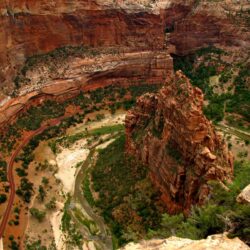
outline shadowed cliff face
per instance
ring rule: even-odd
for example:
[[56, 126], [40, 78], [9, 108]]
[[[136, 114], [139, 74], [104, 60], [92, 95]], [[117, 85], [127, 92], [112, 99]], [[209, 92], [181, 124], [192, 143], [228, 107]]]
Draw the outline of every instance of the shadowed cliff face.
[[215, 131], [213, 125], [205, 117], [202, 112], [203, 100], [203, 95], [200, 89], [192, 87], [189, 81], [181, 72], [177, 72], [176, 76], [170, 81], [166, 83], [166, 87], [162, 88], [158, 94], [147, 94], [138, 99], [136, 107], [129, 112], [126, 118], [126, 143], [127, 152], [133, 155], [139, 160], [149, 166], [151, 173], [151, 177], [156, 186], [158, 186], [162, 192], [162, 197], [170, 213], [189, 210], [192, 204], [202, 204], [209, 193], [209, 188], [207, 184], [208, 180], [215, 180], [222, 181], [231, 179], [233, 172], [232, 156], [223, 140]]

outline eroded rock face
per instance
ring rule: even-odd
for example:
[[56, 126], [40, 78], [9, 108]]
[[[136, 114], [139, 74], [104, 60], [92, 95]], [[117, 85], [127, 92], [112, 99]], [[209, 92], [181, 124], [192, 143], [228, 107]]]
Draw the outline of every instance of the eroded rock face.
[[159, 240], [156, 239], [145, 241], [138, 243], [130, 243], [120, 250], [145, 250], [143, 249], [152, 250], [180, 250], [178, 249], [185, 250], [226, 250], [230, 249], [239, 250], [247, 250], [250, 248], [243, 242], [237, 238], [231, 239], [227, 238], [225, 234], [214, 235], [210, 236], [206, 239], [200, 240], [193, 240], [175, 237], [171, 237], [167, 239], [163, 239]]
[[[246, 0], [237, 1], [233, 0], [214, 1], [176, 0], [128, 0], [124, 1], [116, 0], [81, 0], [68, 1], [64, 0], [57, 1], [41, 0], [5, 0], [0, 2], [0, 24], [2, 28], [0, 35], [0, 86], [6, 95], [14, 87], [13, 80], [16, 74], [23, 65], [27, 57], [38, 54], [42, 54], [67, 45], [82, 45], [99, 48], [114, 47], [120, 47], [125, 51], [161, 50], [166, 47], [173, 46], [172, 52], [179, 54], [187, 54], [199, 48], [211, 45], [228, 46], [249, 47], [249, 24], [245, 23], [250, 3]], [[165, 35], [165, 31], [170, 34]]]
[[[24, 65], [26, 58], [34, 55], [43, 54], [68, 45], [77, 46], [82, 45], [99, 50], [104, 55], [99, 58], [86, 59], [72, 58], [70, 63], [65, 63], [68, 68], [58, 67], [62, 74], [49, 73], [43, 70], [44, 66], [42, 66], [34, 72], [28, 72], [30, 81], [24, 89], [18, 89], [19, 97], [35, 91], [42, 94], [71, 97], [79, 91], [79, 85], [89, 89], [112, 84], [124, 84], [137, 83], [141, 81], [152, 82], [164, 82], [166, 76], [172, 68], [172, 62], [169, 55], [173, 53], [180, 55], [189, 53], [199, 48], [211, 45], [242, 48], [249, 49], [249, 32], [246, 15], [250, 5], [247, 0], [242, 0], [240, 4], [233, 0], [214, 1], [176, 0], [128, 0], [124, 1], [116, 0], [76, 0], [70, 1], [62, 0], [58, 1], [38, 0], [6, 0], [0, 2], [0, 24], [2, 28], [0, 35], [0, 103], [1, 110], [0, 123], [8, 120], [5, 110], [21, 110], [20, 105], [13, 107], [8, 100], [16, 88], [14, 80]], [[121, 56], [107, 55], [104, 50], [119, 50]], [[58, 87], [60, 82], [61, 91]]]
[[127, 153], [132, 155], [145, 164], [149, 166], [151, 177], [156, 186], [158, 186], [162, 193], [162, 197], [170, 213], [189, 210], [192, 204], [203, 203], [209, 193], [208, 180], [215, 180], [222, 181], [231, 179], [233, 171], [233, 165], [232, 156], [223, 140], [216, 132], [210, 121], [206, 119], [202, 112], [203, 102], [203, 94], [200, 89], [193, 87], [187, 78], [180, 71], [156, 94], [147, 94], [139, 98], [137, 102], [136, 107], [129, 112], [126, 118], [126, 145]]
[[131, 84], [161, 84], [173, 70], [173, 64], [172, 59], [168, 54], [163, 51], [151, 52], [153, 51], [138, 52], [117, 54], [102, 54], [97, 56], [75, 57], [69, 58], [62, 63], [57, 63], [50, 66], [49, 63], [38, 65], [35, 69], [28, 72], [27, 76], [32, 84], [21, 86], [17, 92], [17, 97], [8, 100], [0, 106], [0, 124], [2, 127], [9, 122], [15, 120], [16, 116], [36, 99], [36, 103], [43, 100], [48, 97], [58, 101], [62, 101], [78, 94], [82, 91], [92, 90], [110, 85], [128, 86]]
[[149, 12], [147, 8], [139, 5], [125, 6], [118, 4], [114, 4], [113, 1], [96, 1], [92, 0], [76, 1], [56, 1], [40, 0], [24, 1], [9, 0], [0, 2], [0, 24], [4, 32], [0, 31], [0, 81], [8, 85], [12, 82], [16, 72], [23, 64], [26, 58], [35, 54], [42, 54], [53, 50], [56, 48], [68, 45], [81, 45], [101, 48], [106, 47], [119, 46], [124, 48], [124, 51], [138, 51], [152, 49], [162, 49], [164, 45], [164, 23], [160, 16]]
[[176, 53], [180, 55], [184, 55], [203, 47], [214, 45], [225, 47], [239, 47], [242, 49], [248, 49], [250, 45], [248, 38], [250, 34], [249, 25], [247, 21], [248, 12], [250, 8], [250, 4], [247, 0], [237, 1], [229, 0], [219, 1], [220, 2], [210, 1], [189, 1], [190, 10], [186, 15], [172, 23], [173, 25], [173, 31], [170, 37], [171, 43], [176, 46]]

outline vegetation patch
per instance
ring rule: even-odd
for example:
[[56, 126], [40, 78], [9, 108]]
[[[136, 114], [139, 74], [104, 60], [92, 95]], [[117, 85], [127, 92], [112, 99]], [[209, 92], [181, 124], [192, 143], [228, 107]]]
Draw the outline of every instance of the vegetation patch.
[[79, 222], [88, 229], [88, 230], [91, 234], [92, 235], [96, 235], [98, 231], [96, 227], [95, 222], [86, 218], [85, 217], [79, 209], [75, 208], [73, 212], [74, 212], [74, 215]]
[[176, 144], [172, 142], [174, 141], [169, 140], [169, 141], [166, 145], [166, 150], [168, 155], [172, 157], [176, 162], [180, 164], [182, 161], [182, 156], [181, 152], [177, 149], [177, 145], [174, 145]]
[[69, 195], [66, 202], [64, 206], [62, 219], [61, 224], [61, 228], [63, 232], [67, 233], [66, 236], [66, 244], [68, 247], [71, 246], [78, 246], [81, 250], [81, 248], [83, 244], [83, 237], [81, 233], [77, 228], [71, 217], [70, 211], [72, 208], [70, 206], [71, 199]]
[[[182, 57], [174, 56], [174, 66], [175, 70], [182, 70], [186, 76], [190, 79], [193, 85], [199, 87], [205, 95], [205, 99], [208, 100], [208, 105], [204, 109], [204, 113], [207, 117], [215, 122], [222, 121], [226, 113], [224, 112], [240, 115], [242, 120], [249, 123], [250, 121], [250, 93], [248, 83], [250, 75], [250, 64], [247, 62], [243, 62], [239, 64], [229, 64], [223, 61], [221, 56], [227, 53], [215, 47], [209, 47], [198, 50], [194, 54]], [[219, 76], [219, 86], [210, 86], [210, 78], [214, 76]], [[214, 88], [221, 88], [223, 93], [216, 93]]]
[[97, 137], [107, 134], [111, 134], [119, 132], [124, 131], [124, 125], [120, 124], [116, 124], [118, 125], [109, 126], [105, 126], [91, 130], [92, 131], [85, 130], [87, 131], [77, 133], [72, 135], [66, 136], [58, 139], [54, 142], [53, 142], [53, 150], [57, 151], [56, 150], [56, 147], [54, 150], [54, 143], [56, 144], [58, 143], [64, 146], [64, 147], [68, 147], [73, 144], [77, 141], [84, 138], [92, 136]]
[[[77, 106], [83, 110], [75, 115], [64, 120], [61, 127], [67, 128], [71, 125], [82, 122], [82, 121], [86, 114], [103, 109], [110, 109], [113, 115], [117, 109], [122, 108], [126, 110], [130, 109], [136, 102], [137, 97], [147, 92], [154, 92], [161, 87], [160, 86], [151, 84], [142, 83], [141, 85], [132, 85], [127, 88], [112, 85], [108, 86], [84, 93], [82, 92], [77, 96], [63, 103], [59, 103], [55, 101], [47, 100], [42, 104], [35, 107], [32, 107], [25, 112], [20, 114], [16, 122], [7, 128], [4, 132], [0, 133], [1, 140], [0, 143], [0, 151], [4, 153], [9, 153], [11, 151], [22, 134], [23, 130], [29, 131], [38, 129], [42, 123], [50, 119], [56, 118], [64, 115], [66, 108], [71, 105]], [[104, 118], [99, 115], [96, 120]], [[52, 145], [51, 144], [52, 150], [55, 150]]]
[[83, 190], [84, 196], [89, 204], [89, 205], [93, 206], [95, 205], [95, 201], [90, 188], [90, 182], [89, 177], [90, 179], [89, 173], [86, 173], [86, 175], [83, 181]]
[[125, 154], [125, 136], [122, 135], [106, 148], [101, 150], [96, 164], [92, 172], [93, 184], [95, 191], [99, 193], [99, 197], [96, 202], [96, 206], [99, 207], [104, 218], [110, 227], [114, 236], [115, 241], [120, 245], [132, 240], [138, 240], [144, 238], [149, 228], [155, 228], [157, 227], [161, 217], [161, 213], [164, 209], [160, 199], [160, 195], [153, 187], [148, 177], [148, 171], [146, 167], [142, 165], [134, 159]]
[[239, 237], [250, 246], [250, 206], [247, 204], [240, 204], [236, 202], [236, 198], [243, 188], [249, 184], [250, 174], [250, 163], [241, 161], [242, 162], [235, 162], [235, 178], [233, 182], [227, 185], [229, 191], [222, 187], [219, 183], [213, 182], [210, 183], [212, 190], [211, 198], [209, 200], [203, 207], [193, 207], [190, 215], [186, 217], [182, 214], [171, 216], [165, 213], [162, 217], [161, 223], [157, 230], [150, 230], [148, 234], [149, 237], [167, 237], [174, 235], [181, 237], [195, 239], [201, 239], [213, 234], [222, 233], [226, 231], [229, 232], [229, 237]]

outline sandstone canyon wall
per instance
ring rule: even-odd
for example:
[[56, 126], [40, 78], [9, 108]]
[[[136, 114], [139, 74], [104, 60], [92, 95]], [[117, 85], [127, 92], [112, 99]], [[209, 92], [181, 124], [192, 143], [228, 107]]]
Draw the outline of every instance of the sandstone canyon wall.
[[222, 138], [216, 132], [211, 122], [206, 119], [202, 112], [203, 102], [203, 95], [200, 89], [192, 87], [188, 79], [179, 71], [174, 78], [170, 81], [156, 94], [147, 94], [139, 98], [135, 107], [128, 114], [126, 118], [126, 148], [128, 153], [133, 155], [145, 164], [149, 166], [151, 178], [155, 184], [161, 190], [163, 199], [170, 213], [172, 213], [189, 210], [193, 204], [202, 204], [208, 195], [209, 191], [208, 180], [216, 180], [222, 182], [231, 179], [233, 172], [233, 167], [232, 156]]
[[[154, 1], [150, 0], [124, 1], [98, 0], [70, 1], [24, 0], [20, 1], [12, 0], [3, 0], [0, 4], [0, 23], [1, 27], [0, 38], [0, 86], [5, 94], [9, 94], [16, 73], [23, 65], [27, 57], [48, 52], [56, 48], [68, 45], [82, 45], [100, 48], [115, 47], [122, 48], [122, 51], [138, 51], [149, 50], [154, 51], [161, 50], [171, 45], [177, 47], [171, 51], [180, 54], [187, 54], [198, 48], [216, 44], [226, 46], [240, 46], [249, 47], [249, 23], [246, 18], [249, 8], [249, 2], [245, 0], [238, 2], [233, 0], [213, 1], [177, 0], [178, 1], [164, 0]], [[166, 36], [165, 31], [170, 32]]]
[[56, 48], [68, 45], [81, 45], [95, 47], [105, 47], [120, 46], [125, 51], [155, 50], [162, 49], [164, 44], [164, 25], [160, 15], [153, 14], [142, 8], [138, 10], [138, 8], [134, 7], [122, 9], [108, 1], [101, 1], [99, 3], [92, 0], [78, 1], [15, 1], [1, 1], [0, 10], [0, 19], [1, 29], [0, 38], [1, 82], [2, 86], [5, 82], [10, 83], [18, 69], [22, 66], [26, 58], [35, 54], [40, 54], [48, 52]]
[[[226, 0], [217, 2], [188, 0], [179, 0], [175, 1], [167, 0], [129, 0], [125, 1], [97, 0], [70, 1], [62, 0], [58, 1], [38, 0], [3, 0], [0, 4], [0, 100], [1, 112], [0, 123], [5, 123], [9, 121], [9, 117], [15, 116], [25, 105], [30, 100], [42, 95], [63, 96], [69, 97], [78, 92], [80, 88], [85, 89], [95, 88], [113, 83], [120, 84], [163, 83], [173, 70], [170, 54], [174, 53], [180, 55], [190, 53], [199, 48], [211, 45], [244, 48], [249, 48], [249, 31], [245, 16], [249, 8], [249, 1], [243, 0], [239, 3], [232, 0]], [[86, 46], [101, 51], [98, 58], [78, 57], [72, 57], [66, 63], [68, 68], [65, 74], [65, 68], [61, 62], [54, 65], [59, 73], [48, 72], [50, 65], [43, 64], [36, 68], [27, 72], [28, 81], [17, 90], [14, 81], [24, 65], [27, 58], [34, 55], [43, 54], [68, 45], [75, 46]], [[104, 51], [112, 49], [119, 51], [119, 55], [115, 56]], [[14, 94], [19, 98], [10, 100]], [[42, 73], [46, 77], [41, 77]]]

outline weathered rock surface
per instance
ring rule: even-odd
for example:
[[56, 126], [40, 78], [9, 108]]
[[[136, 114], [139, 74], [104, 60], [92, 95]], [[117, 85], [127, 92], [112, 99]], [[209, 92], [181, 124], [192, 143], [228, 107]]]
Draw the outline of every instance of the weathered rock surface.
[[249, 185], [245, 187], [237, 197], [237, 202], [241, 203], [245, 203], [250, 205], [250, 183]]
[[202, 204], [209, 193], [209, 187], [207, 183], [210, 180], [215, 180], [222, 181], [231, 179], [233, 171], [233, 165], [232, 156], [223, 140], [216, 132], [211, 122], [206, 119], [202, 112], [203, 102], [203, 95], [200, 89], [193, 87], [187, 78], [179, 71], [173, 79], [167, 82], [165, 86], [156, 94], [147, 94], [139, 98], [137, 101], [136, 107], [129, 112], [126, 118], [126, 147], [127, 153], [132, 155], [145, 164], [149, 166], [151, 177], [156, 186], [158, 186], [162, 193], [162, 197], [170, 213], [174, 213], [180, 211], [188, 211], [192, 204]]
[[[125, 51], [161, 50], [165, 47], [173, 46], [172, 52], [179, 54], [186, 54], [198, 48], [212, 45], [249, 47], [249, 25], [246, 21], [250, 3], [246, 0], [237, 1], [233, 0], [214, 1], [176, 0], [128, 0], [124, 1], [116, 0], [85, 0], [81, 1], [77, 0], [71, 1], [62, 0], [58, 1], [40, 0], [2, 0], [0, 4], [0, 23], [1, 27], [0, 38], [0, 86], [6, 95], [14, 87], [13, 79], [24, 63], [26, 58], [35, 54], [41, 54], [66, 45], [82, 45], [99, 48], [114, 47], [121, 47]], [[169, 34], [165, 34], [166, 29]]]
[[141, 5], [127, 5], [115, 4], [110, 1], [97, 1], [91, 0], [77, 1], [55, 1], [41, 0], [23, 1], [9, 0], [0, 2], [0, 23], [1, 27], [0, 38], [0, 82], [10, 84], [16, 72], [23, 64], [26, 57], [36, 54], [46, 53], [56, 48], [68, 45], [81, 45], [101, 48], [106, 47], [118, 46], [123, 47], [125, 51], [136, 51], [152, 49], [162, 49], [164, 45], [164, 24], [160, 16], [154, 14]]
[[167, 239], [163, 239], [159, 240], [155, 239], [146, 241], [143, 241], [139, 243], [130, 243], [120, 250], [145, 250], [143, 249], [152, 250], [180, 250], [178, 249], [185, 250], [229, 250], [227, 249], [236, 250], [247, 250], [250, 248], [243, 242], [237, 238], [231, 239], [227, 238], [225, 234], [214, 235], [210, 236], [206, 239], [198, 240], [193, 240], [175, 237], [171, 237]]
[[[23, 96], [26, 101], [32, 100], [37, 96], [46, 95], [66, 97], [74, 96], [81, 88], [90, 89], [115, 83], [122, 84], [138, 83], [144, 81], [148, 83], [155, 83], [164, 82], [166, 77], [172, 69], [172, 62], [169, 53], [187, 54], [201, 47], [212, 45], [249, 48], [249, 31], [245, 17], [250, 5], [247, 0], [242, 0], [240, 4], [233, 0], [227, 0], [216, 2], [207, 1], [181, 0], [136, 0], [118, 1], [108, 0], [58, 1], [38, 0], [6, 0], [0, 2], [0, 24], [2, 28], [0, 34], [0, 104], [1, 108], [0, 123], [6, 122], [23, 108], [23, 100], [14, 99], [15, 106], [9, 100], [9, 96], [15, 88], [14, 80], [28, 56], [46, 53], [60, 47], [71, 45], [75, 46], [82, 45], [104, 51], [109, 48], [120, 51], [118, 55], [111, 55], [101, 52], [103, 56], [91, 58], [71, 58], [54, 72], [50, 72], [43, 66], [32, 72], [27, 72], [30, 81], [18, 91], [18, 96]], [[33, 97], [24, 96], [32, 92]]]
[[78, 94], [81, 91], [92, 90], [112, 84], [122, 86], [127, 86], [131, 84], [161, 84], [173, 70], [172, 58], [168, 54], [163, 51], [151, 52], [153, 51], [145, 51], [143, 52], [138, 52], [118, 54], [102, 54], [97, 56], [87, 57], [70, 57], [62, 63], [57, 63], [56, 67], [50, 67], [49, 62], [44, 65], [39, 65], [33, 70], [28, 72], [29, 79], [32, 84], [22, 86], [18, 91], [18, 96], [7, 101], [0, 105], [0, 124], [3, 125], [12, 120], [35, 99], [43, 99], [47, 97], [59, 100], [67, 99]]

